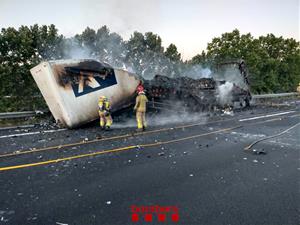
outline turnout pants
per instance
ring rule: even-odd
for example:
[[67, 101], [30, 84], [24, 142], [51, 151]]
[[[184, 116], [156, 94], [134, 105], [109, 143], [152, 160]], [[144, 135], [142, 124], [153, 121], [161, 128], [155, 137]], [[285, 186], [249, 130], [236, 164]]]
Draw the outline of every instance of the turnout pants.
[[107, 114], [104, 112], [99, 111], [100, 123], [100, 125], [103, 129], [106, 125], [106, 127], [110, 127], [112, 124], [112, 118], [110, 114], [109, 113]]
[[137, 125], [138, 129], [141, 129], [146, 128], [147, 124], [146, 125], [145, 112], [143, 112], [137, 111], [136, 114]]

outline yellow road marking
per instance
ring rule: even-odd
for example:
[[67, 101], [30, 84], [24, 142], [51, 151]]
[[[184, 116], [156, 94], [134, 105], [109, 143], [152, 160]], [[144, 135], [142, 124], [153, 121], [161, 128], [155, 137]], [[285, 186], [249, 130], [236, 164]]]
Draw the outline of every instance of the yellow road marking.
[[[185, 125], [177, 126], [173, 128], [165, 128], [148, 131], [142, 132], [143, 133], [138, 133], [126, 134], [117, 136], [109, 137], [105, 137], [101, 139], [96, 139], [88, 141], [75, 142], [71, 143], [53, 146], [49, 146], [49, 147], [25, 150], [15, 150], [14, 152], [0, 155], [0, 158], [4, 158], [7, 157], [33, 153], [45, 151], [50, 150], [58, 150], [63, 148], [77, 146], [81, 145], [88, 144], [105, 141], [121, 139], [122, 138], [138, 136], [155, 133], [169, 131], [179, 129], [187, 128], [196, 126], [203, 125], [211, 124], [221, 122], [226, 122], [231, 121], [236, 119], [234, 118], [230, 119], [213, 121], [206, 123], [201, 122], [199, 123]], [[275, 119], [269, 120], [250, 124], [250, 125], [255, 124], [270, 122], [279, 119]], [[257, 115], [261, 115], [263, 114], [259, 114]]]
[[195, 135], [186, 137], [185, 138], [173, 139], [168, 141], [164, 141], [153, 143], [144, 144], [138, 145], [133, 145], [114, 149], [104, 150], [91, 153], [84, 154], [72, 156], [70, 157], [60, 158], [52, 160], [45, 161], [33, 163], [26, 164], [22, 164], [13, 166], [4, 167], [0, 168], [0, 171], [4, 171], [17, 169], [31, 167], [50, 164], [76, 159], [82, 158], [104, 154], [124, 151], [132, 149], [139, 147], [150, 147], [157, 146], [165, 144], [169, 144], [187, 140], [199, 137], [206, 136], [213, 134], [229, 131], [235, 129], [242, 127], [243, 126], [237, 126], [235, 127], [227, 128], [202, 134]]
[[1, 158], [20, 155], [27, 154], [44, 151], [51, 150], [56, 150], [68, 147], [71, 147], [81, 145], [88, 144], [105, 141], [114, 140], [129, 137], [139, 136], [149, 134], [174, 130], [179, 129], [208, 124], [220, 122], [224, 122], [233, 120], [235, 119], [230, 119], [226, 120], [222, 120], [214, 121], [206, 123], [201, 122], [201, 123], [190, 124], [188, 125], [177, 126], [173, 128], [165, 128], [148, 131], [147, 131], [140, 133], [136, 133], [120, 135], [119, 136], [107, 137], [100, 139], [93, 139], [95, 140], [77, 142], [66, 144], [51, 146], [48, 147], [21, 151], [23, 150], [15, 150], [14, 152], [0, 155], [0, 159]]

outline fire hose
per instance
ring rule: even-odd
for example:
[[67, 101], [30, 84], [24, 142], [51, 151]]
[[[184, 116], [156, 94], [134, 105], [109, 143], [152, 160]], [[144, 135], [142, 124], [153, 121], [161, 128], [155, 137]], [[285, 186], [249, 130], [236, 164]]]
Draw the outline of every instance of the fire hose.
[[280, 136], [284, 134], [298, 126], [300, 123], [298, 123], [289, 128], [277, 134], [270, 136], [268, 136], [264, 138], [260, 139], [256, 141], [255, 141], [246, 147], [245, 146], [244, 150], [249, 150], [256, 144], [262, 141], [273, 138]]

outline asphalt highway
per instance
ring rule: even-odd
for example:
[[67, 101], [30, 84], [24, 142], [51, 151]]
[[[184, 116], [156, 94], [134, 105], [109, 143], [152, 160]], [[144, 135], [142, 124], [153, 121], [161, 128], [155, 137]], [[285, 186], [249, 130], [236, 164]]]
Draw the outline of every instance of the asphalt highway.
[[[300, 225], [299, 160], [299, 150], [300, 112], [299, 101], [285, 106], [271, 107], [256, 107], [246, 110], [239, 110], [230, 115], [222, 114], [211, 116], [201, 114], [182, 119], [171, 118], [167, 119], [159, 115], [149, 118], [150, 123], [146, 132], [136, 133], [132, 122], [121, 121], [114, 124], [111, 131], [101, 131], [96, 123], [77, 129], [70, 130], [54, 128], [48, 129], [40, 127], [0, 130], [0, 224], [19, 225], [33, 224], [44, 225], [87, 225], [91, 224], [112, 225], [138, 224], [235, 225]], [[248, 150], [244, 149], [253, 142], [265, 138]], [[272, 138], [267, 138], [281, 133], [283, 134]], [[169, 209], [176, 208], [176, 212]]]

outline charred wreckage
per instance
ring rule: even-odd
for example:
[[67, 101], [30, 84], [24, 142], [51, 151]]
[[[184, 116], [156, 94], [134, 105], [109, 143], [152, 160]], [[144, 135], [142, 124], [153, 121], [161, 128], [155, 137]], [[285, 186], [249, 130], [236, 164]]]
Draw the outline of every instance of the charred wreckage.
[[[224, 107], [233, 106], [235, 102], [239, 102], [241, 106], [249, 106], [250, 104], [251, 96], [247, 74], [244, 62], [233, 61], [218, 65], [214, 71], [210, 78], [202, 78], [196, 79], [188, 77], [169, 78], [169, 77], [161, 75], [156, 75], [151, 81], [145, 81], [145, 86], [150, 98], [158, 102], [166, 100], [178, 100], [184, 102], [186, 107], [193, 111], [199, 111], [212, 110], [217, 107]], [[229, 80], [223, 75], [227, 73], [236, 73], [231, 75]], [[226, 90], [222, 91], [223, 85]]]
[[66, 127], [73, 128], [94, 120], [98, 118], [97, 103], [99, 96], [104, 95], [110, 99], [112, 112], [116, 112], [129, 106], [133, 103], [136, 95], [136, 88], [142, 83], [146, 91], [146, 94], [153, 104], [158, 102], [162, 104], [174, 101], [184, 102], [184, 106], [192, 111], [212, 110], [218, 107], [223, 107], [230, 106], [237, 102], [244, 106], [249, 106], [251, 98], [251, 94], [249, 88], [248, 75], [244, 61], [233, 61], [219, 64], [213, 69], [210, 77], [197, 79], [189, 77], [182, 77], [172, 78], [162, 75], [157, 75], [151, 80], [145, 80], [141, 77], [137, 75], [124, 70], [111, 67], [110, 65], [93, 60], [57, 60], [53, 61], [43, 62], [31, 69], [31, 73], [41, 92], [49, 108], [57, 123]]

